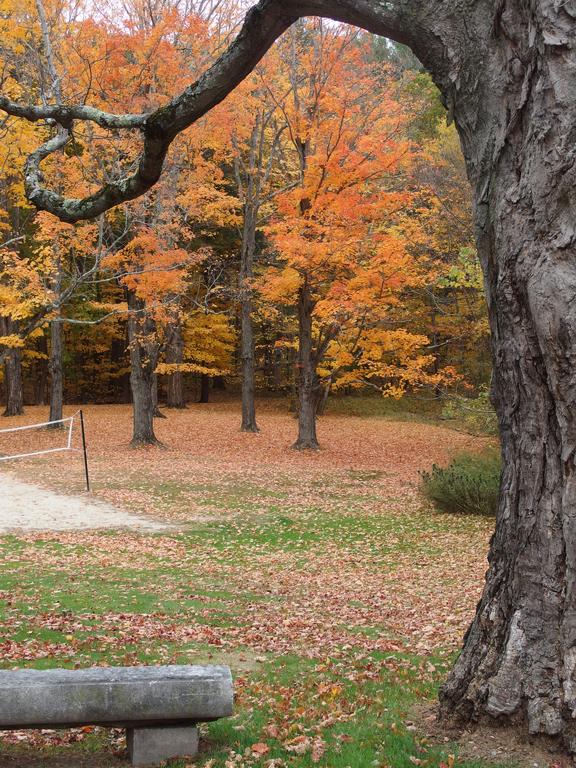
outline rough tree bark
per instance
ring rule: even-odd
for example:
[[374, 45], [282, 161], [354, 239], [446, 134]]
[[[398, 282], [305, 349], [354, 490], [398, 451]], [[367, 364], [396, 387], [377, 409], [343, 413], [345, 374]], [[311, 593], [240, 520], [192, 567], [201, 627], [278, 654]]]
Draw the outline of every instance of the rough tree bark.
[[66, 130], [74, 119], [91, 119], [99, 124], [118, 127], [141, 126], [145, 147], [136, 174], [109, 184], [85, 200], [67, 200], [43, 186], [40, 162], [69, 139], [60, 132], [33, 155], [26, 166], [26, 190], [35, 204], [69, 221], [93, 216], [148, 189], [158, 179], [167, 147], [176, 134], [221, 100], [245, 76], [274, 41], [297, 17], [316, 14], [351, 23], [409, 45], [434, 77], [459, 131], [473, 192], [479, 254], [484, 271], [492, 336], [494, 371], [493, 397], [500, 422], [504, 463], [501, 495], [485, 588], [462, 653], [441, 692], [441, 713], [471, 719], [488, 718], [525, 723], [531, 733], [560, 738], [576, 752], [576, 247], [576, 0], [283, 0], [259, 0], [231, 48], [188, 90], [151, 116], [112, 116], [87, 107], [22, 107], [2, 98], [1, 108], [32, 121], [51, 116]]
[[319, 450], [319, 445], [316, 432], [316, 410], [318, 398], [318, 382], [312, 333], [312, 313], [314, 305], [310, 292], [308, 277], [305, 272], [302, 277], [302, 282], [298, 292], [298, 310], [299, 330], [297, 391], [298, 395], [298, 437], [293, 447], [299, 450]]
[[478, 247], [484, 273], [491, 328], [494, 369], [493, 398], [500, 422], [504, 466], [500, 500], [484, 592], [460, 656], [441, 692], [441, 715], [468, 719], [497, 718], [500, 722], [525, 723], [530, 733], [560, 738], [569, 749], [576, 751], [576, 134], [576, 2], [572, 0], [443, 0], [433, 3], [410, 0], [382, 3], [371, 0], [327, 0], [318, 4], [329, 14], [409, 44], [433, 75], [456, 122], [472, 186]]
[[576, 752], [576, 393], [576, 72], [576, 3], [510, 0], [487, 8], [469, 34], [485, 40], [480, 70], [471, 71], [470, 35], [460, 56], [463, 79], [452, 91], [453, 107], [473, 187], [479, 252], [484, 272], [491, 327], [494, 369], [493, 400], [499, 417], [504, 465], [500, 502], [485, 588], [461, 655], [441, 693], [442, 713], [476, 718], [483, 716], [526, 722], [530, 733], [561, 737], [571, 750]]

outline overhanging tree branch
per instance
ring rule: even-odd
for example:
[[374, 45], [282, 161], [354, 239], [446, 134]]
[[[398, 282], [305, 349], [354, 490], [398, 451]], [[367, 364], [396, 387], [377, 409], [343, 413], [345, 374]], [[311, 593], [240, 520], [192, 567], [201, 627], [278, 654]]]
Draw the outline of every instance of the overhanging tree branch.
[[90, 121], [106, 129], [119, 129], [140, 128], [146, 121], [148, 114], [112, 114], [87, 105], [47, 105], [37, 106], [20, 104], [0, 94], [0, 109], [13, 116], [25, 119], [31, 122], [47, 121], [57, 123], [65, 128], [70, 127], [75, 120]]
[[[416, 28], [417, 11], [423, 0], [393, 0], [376, 4], [363, 0], [261, 0], [247, 14], [243, 27], [233, 43], [201, 77], [166, 105], [149, 114], [111, 114], [86, 105], [71, 106], [63, 104], [40, 106], [22, 105], [0, 95], [0, 109], [11, 115], [34, 122], [45, 120], [58, 126], [58, 133], [29, 156], [25, 166], [25, 184], [27, 197], [38, 209], [47, 211], [70, 223], [92, 218], [121, 203], [141, 196], [158, 181], [168, 149], [177, 135], [190, 126], [226, 97], [252, 70], [278, 37], [300, 17], [308, 15], [328, 16], [340, 21], [356, 24], [407, 42], [410, 26]], [[135, 172], [127, 177], [105, 184], [92, 195], [82, 198], [68, 198], [45, 186], [41, 165], [46, 158], [62, 149], [70, 139], [75, 120], [92, 122], [104, 128], [118, 130], [138, 129], [143, 134], [143, 149]], [[374, 23], [366, 24], [371, 17]]]

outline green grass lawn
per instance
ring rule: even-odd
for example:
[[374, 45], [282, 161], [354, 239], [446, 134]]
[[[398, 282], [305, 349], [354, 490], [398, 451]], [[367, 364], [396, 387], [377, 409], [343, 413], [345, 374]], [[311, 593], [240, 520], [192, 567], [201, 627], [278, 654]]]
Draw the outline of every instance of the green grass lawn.
[[[381, 609], [397, 588], [406, 590], [399, 603], [426, 598], [427, 573], [437, 571], [437, 585], [448, 592], [453, 575], [434, 566], [443, 561], [446, 537], [464, 546], [486, 537], [486, 521], [450, 518], [416, 508], [408, 515], [401, 500], [392, 501], [389, 514], [368, 514], [371, 505], [378, 510], [377, 476], [352, 471], [340, 477], [321, 477], [320, 488], [335, 500], [329, 508], [287, 503], [278, 477], [272, 487], [228, 487], [224, 499], [218, 485], [193, 490], [211, 506], [234, 506], [235, 517], [188, 525], [182, 533], [150, 536], [122, 532], [8, 536], [1, 540], [0, 579], [0, 619], [4, 625], [2, 666], [69, 667], [99, 664], [229, 662], [235, 674], [236, 716], [202, 727], [203, 749], [197, 765], [213, 768], [237, 766], [368, 768], [454, 765], [469, 768], [489, 764], [460, 760], [456, 744], [431, 745], [412, 722], [414, 705], [433, 700], [454, 654], [453, 644], [435, 643], [418, 653], [418, 630], [408, 640]], [[0, 765], [29, 766], [91, 765], [109, 768], [126, 764], [117, 732], [97, 729], [91, 732], [71, 732], [34, 736], [34, 742], [4, 743]], [[182, 489], [149, 476], [147, 482], [160, 498], [178, 499]], [[405, 583], [412, 563], [416, 585]], [[258, 495], [257, 514], [251, 498]]]
[[[175, 531], [155, 535], [124, 531], [41, 533], [0, 537], [0, 663], [4, 668], [183, 663], [223, 663], [231, 665], [235, 680], [235, 717], [203, 726], [199, 768], [408, 768], [417, 765], [433, 768], [493, 768], [500, 764], [469, 761], [454, 743], [433, 744], [424, 733], [423, 718], [459, 648], [481, 591], [492, 520], [480, 517], [459, 517], [435, 513], [418, 494], [419, 470], [447, 461], [457, 450], [482, 448], [484, 442], [430, 423], [387, 402], [348, 398], [337, 402], [319, 424], [322, 451], [311, 455], [292, 451], [294, 417], [270, 403], [260, 410], [261, 434], [241, 435], [236, 405], [193, 406], [157, 424], [164, 450], [134, 451], [128, 447], [131, 413], [127, 406], [86, 407], [94, 497], [177, 525]], [[0, 744], [0, 768], [122, 768], [127, 765], [122, 732], [102, 729], [4, 735]], [[63, 457], [20, 462], [19, 476], [57, 489], [82, 487], [81, 467]]]

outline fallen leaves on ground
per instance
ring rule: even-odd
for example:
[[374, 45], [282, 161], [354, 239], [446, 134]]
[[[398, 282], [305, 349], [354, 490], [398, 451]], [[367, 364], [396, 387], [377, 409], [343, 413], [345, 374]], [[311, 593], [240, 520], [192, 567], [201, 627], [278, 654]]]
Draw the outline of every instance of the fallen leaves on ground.
[[[158, 423], [158, 434], [168, 448], [135, 451], [128, 446], [130, 409], [119, 406], [87, 407], [86, 412], [95, 495], [128, 509], [178, 523], [182, 532], [159, 535], [87, 531], [19, 534], [3, 573], [6, 583], [0, 595], [5, 607], [0, 650], [5, 667], [42, 661], [68, 665], [180, 662], [201, 647], [204, 660], [235, 658], [239, 664], [236, 685], [240, 709], [245, 713], [264, 705], [274, 715], [243, 751], [229, 750], [226, 766], [285, 766], [285, 759], [270, 754], [271, 744], [281, 745], [285, 756], [303, 755], [314, 764], [326, 759], [326, 729], [355, 721], [362, 710], [373, 705], [374, 694], [349, 694], [348, 686], [372, 686], [384, 678], [401, 687], [416, 678], [424, 688], [438, 679], [437, 656], [446, 661], [458, 647], [481, 591], [491, 520], [441, 516], [427, 507], [417, 493], [418, 472], [460, 450], [481, 447], [483, 441], [428, 424], [347, 417], [324, 417], [320, 425], [321, 452], [303, 454], [290, 449], [295, 425], [292, 416], [269, 409], [260, 414], [261, 434], [240, 434], [236, 409], [226, 404], [193, 407]], [[25, 460], [15, 468], [19, 475], [55, 489], [77, 491], [82, 474], [70, 470], [77, 454], [55, 454], [48, 459]], [[292, 656], [311, 664], [297, 688], [276, 678], [256, 682], [250, 669]], [[18, 434], [12, 447], [21, 450], [32, 437]], [[26, 421], [44, 417], [36, 409], [28, 409]], [[52, 579], [50, 589], [35, 579], [43, 574]], [[412, 756], [423, 765], [432, 765], [419, 753]], [[336, 741], [346, 747], [345, 732]], [[21, 740], [21, 733], [3, 737]]]

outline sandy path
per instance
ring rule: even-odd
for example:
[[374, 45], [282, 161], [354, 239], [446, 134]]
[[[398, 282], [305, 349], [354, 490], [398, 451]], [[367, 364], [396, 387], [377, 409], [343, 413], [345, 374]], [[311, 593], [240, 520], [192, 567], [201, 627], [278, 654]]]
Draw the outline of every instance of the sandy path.
[[92, 500], [87, 497], [63, 495], [29, 483], [24, 483], [4, 474], [0, 474], [0, 534], [16, 531], [55, 531], [106, 528], [129, 528], [147, 531], [161, 531], [171, 527], [165, 524], [115, 508], [103, 502]]

